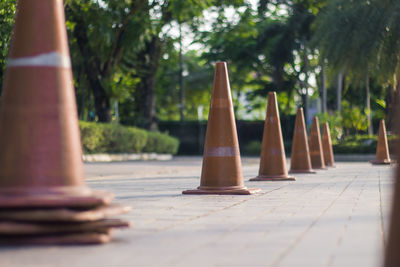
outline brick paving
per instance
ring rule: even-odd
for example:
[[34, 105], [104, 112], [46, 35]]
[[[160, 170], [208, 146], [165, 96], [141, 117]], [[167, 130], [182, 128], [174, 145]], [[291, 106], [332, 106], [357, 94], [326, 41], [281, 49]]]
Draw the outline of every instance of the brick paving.
[[258, 169], [258, 158], [243, 158], [244, 181], [248, 187], [258, 187], [262, 189], [261, 193], [249, 196], [220, 196], [182, 195], [180, 191], [198, 187], [201, 168], [201, 157], [186, 157], [164, 162], [85, 163], [87, 182], [92, 188], [113, 191], [118, 201], [131, 205], [134, 210], [123, 217], [134, 223], [132, 229], [116, 232], [113, 243], [100, 246], [34, 247], [0, 248], [0, 266], [177, 266], [317, 266], [364, 267], [381, 265], [385, 237], [388, 231], [393, 168], [386, 166], [372, 166], [367, 163], [338, 163], [336, 168], [308, 175], [296, 175], [297, 182], [248, 182], [249, 178], [256, 176]]

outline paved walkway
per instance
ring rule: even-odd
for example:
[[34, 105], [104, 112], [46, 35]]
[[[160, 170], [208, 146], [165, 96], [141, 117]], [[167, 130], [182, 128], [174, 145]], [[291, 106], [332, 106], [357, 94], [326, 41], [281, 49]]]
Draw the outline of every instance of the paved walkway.
[[354, 267], [380, 266], [385, 237], [388, 230], [393, 168], [386, 166], [372, 166], [367, 163], [338, 163], [337, 168], [311, 175], [297, 175], [296, 182], [248, 182], [258, 171], [258, 159], [244, 159], [243, 169], [247, 187], [262, 187], [262, 193], [249, 196], [207, 196], [181, 195], [182, 190], [198, 187], [201, 167], [201, 158], [180, 158], [166, 162], [93, 163], [84, 165], [91, 188], [113, 190], [118, 201], [132, 205], [133, 211], [123, 217], [133, 222], [133, 227], [128, 230], [115, 232], [115, 238], [112, 243], [100, 246], [39, 247], [0, 248], [0, 267], [17, 266], [86, 266], [258, 266], [296, 266], [319, 267], [323, 266]]

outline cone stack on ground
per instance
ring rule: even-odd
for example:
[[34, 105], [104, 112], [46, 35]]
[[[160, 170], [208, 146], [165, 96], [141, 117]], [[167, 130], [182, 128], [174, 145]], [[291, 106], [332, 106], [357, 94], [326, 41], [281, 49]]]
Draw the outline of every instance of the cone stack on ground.
[[388, 145], [386, 133], [385, 121], [381, 120], [380, 122], [379, 131], [376, 153], [376, 159], [370, 161], [370, 163], [376, 165], [389, 164], [394, 162], [390, 159], [390, 158]]
[[249, 180], [251, 181], [274, 181], [295, 180], [295, 177], [288, 175], [286, 164], [286, 160], [282, 135], [277, 101], [275, 92], [270, 92], [268, 95], [267, 114], [264, 126], [263, 138], [262, 142], [259, 175], [256, 177]]
[[291, 162], [291, 167], [289, 173], [317, 173], [312, 170], [310, 155], [308, 143], [308, 138], [306, 130], [304, 117], [302, 108], [298, 108], [296, 118], [293, 139], [292, 145]]
[[203, 156], [203, 161], [200, 185], [197, 189], [183, 191], [183, 194], [249, 194], [259, 191], [259, 189], [249, 189], [244, 186], [240, 154], [232, 101], [226, 62], [217, 62], [215, 71], [214, 82], [211, 100], [210, 109], [206, 133], [206, 137]]
[[312, 167], [314, 169], [326, 169], [324, 157], [322, 147], [320, 132], [319, 125], [318, 117], [314, 117], [313, 120], [311, 128], [310, 137], [310, 155]]
[[[17, 14], [5, 77], [0, 110], [0, 146], [3, 150], [0, 154], [0, 215], [0, 243], [56, 244], [75, 243], [101, 243], [109, 241], [111, 228], [129, 226], [125, 221], [106, 219], [110, 215], [115, 215], [128, 211], [130, 207], [109, 204], [113, 197], [111, 193], [94, 191], [85, 186], [83, 172], [82, 156], [75, 99], [62, 0], [43, 0], [39, 1], [19, 0], [17, 8]], [[69, 213], [70, 217], [66, 218], [64, 213]], [[16, 217], [10, 218], [11, 213]]]
[[323, 127], [322, 140], [323, 153], [324, 157], [324, 162], [327, 167], [335, 167], [334, 157], [332, 144], [329, 126], [330, 125], [326, 122]]

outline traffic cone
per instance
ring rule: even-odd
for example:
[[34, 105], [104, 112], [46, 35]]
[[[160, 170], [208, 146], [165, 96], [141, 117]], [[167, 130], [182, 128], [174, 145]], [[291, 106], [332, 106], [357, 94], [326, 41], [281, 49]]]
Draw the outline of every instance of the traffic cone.
[[[400, 184], [400, 168], [398, 165], [395, 174], [395, 180], [394, 191], [392, 199], [391, 216], [389, 228], [389, 232], [387, 236], [387, 240], [385, 248], [385, 252], [384, 267], [396, 267], [400, 266], [400, 252], [399, 254], [400, 246]], [[400, 158], [400, 141], [397, 139], [397, 148], [396, 152], [397, 154], [397, 158]], [[379, 133], [385, 134], [384, 123], [382, 119]], [[398, 108], [397, 113], [397, 122], [400, 118], [400, 111]], [[397, 135], [399, 132], [400, 128], [397, 128]]]
[[389, 164], [394, 162], [390, 159], [390, 158], [388, 145], [386, 133], [385, 121], [381, 119], [380, 123], [378, 140], [377, 144], [376, 155], [376, 159], [371, 161], [369, 162], [375, 165]]
[[329, 125], [326, 121], [324, 124], [322, 136], [322, 143], [324, 159], [324, 162], [327, 167], [335, 167], [334, 156], [333, 151], [331, 138], [330, 133]]
[[[85, 186], [83, 172], [82, 155], [72, 75], [65, 24], [63, 0], [45, 0], [37, 1], [19, 0], [13, 35], [5, 77], [0, 109], [0, 146], [3, 150], [0, 154], [0, 210], [17, 210], [23, 213], [24, 209], [45, 213], [50, 212], [56, 215], [49, 221], [60, 224], [58, 217], [67, 209], [89, 211], [94, 208], [99, 209], [106, 208], [113, 198], [109, 192], [93, 191]], [[78, 243], [100, 243], [105, 241], [104, 234], [96, 235], [96, 230], [91, 231], [85, 228], [84, 232], [90, 235], [90, 242], [85, 237], [72, 239]], [[50, 238], [55, 243], [62, 242], [70, 237], [66, 235]], [[126, 207], [120, 206], [116, 213], [126, 212]], [[34, 239], [40, 243], [42, 236], [38, 234]], [[5, 241], [0, 236], [0, 242]]]
[[295, 180], [295, 177], [287, 175], [286, 160], [282, 135], [277, 101], [275, 92], [269, 92], [266, 118], [264, 126], [260, 163], [259, 174], [257, 177], [250, 179], [250, 181], [276, 181]]
[[202, 171], [200, 185], [197, 189], [183, 191], [183, 194], [250, 194], [260, 189], [249, 189], [244, 186], [240, 154], [237, 135], [229, 82], [226, 62], [217, 62], [215, 71], [214, 82], [211, 100], [210, 109], [206, 133], [206, 137], [204, 149]]
[[299, 107], [297, 110], [296, 120], [295, 125], [292, 145], [291, 164], [291, 168], [289, 173], [317, 173], [312, 170], [308, 142], [308, 138], [306, 130], [304, 117], [303, 112], [303, 108]]
[[321, 170], [327, 169], [324, 162], [325, 162], [323, 153], [322, 148], [320, 132], [319, 125], [318, 117], [314, 117], [313, 120], [311, 128], [310, 137], [310, 155], [312, 167], [314, 169], [323, 169]]

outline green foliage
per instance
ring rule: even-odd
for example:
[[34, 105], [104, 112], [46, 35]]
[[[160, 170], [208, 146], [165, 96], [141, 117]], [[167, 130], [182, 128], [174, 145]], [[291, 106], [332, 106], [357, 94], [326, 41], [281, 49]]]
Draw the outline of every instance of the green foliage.
[[14, 22], [14, 18], [16, 7], [16, 0], [0, 0], [0, 88], [2, 87], [2, 83], [3, 75], [5, 69], [8, 53], [8, 48], [10, 43], [13, 24]]
[[335, 143], [343, 136], [343, 130], [342, 117], [339, 112], [332, 113], [334, 114], [322, 113], [318, 114], [318, 116], [319, 122], [321, 126], [325, 123], [328, 122], [329, 125], [332, 142]]
[[176, 154], [178, 150], [179, 145], [179, 141], [175, 138], [168, 136], [168, 135], [157, 132], [148, 132], [148, 139], [145, 146], [143, 150], [145, 152], [167, 153], [174, 154]]
[[[372, 136], [368, 135], [352, 135], [346, 137], [337, 144], [333, 144], [334, 153], [347, 154], [372, 154], [376, 153], [377, 139], [378, 137], [375, 135]], [[389, 152], [393, 152], [394, 150], [395, 144], [397, 140], [396, 136], [392, 135], [388, 137]]]
[[353, 134], [357, 133], [361, 131], [366, 131], [368, 126], [368, 121], [366, 113], [369, 112], [365, 109], [363, 113], [359, 107], [352, 106], [346, 101], [342, 101], [342, 119], [343, 125], [348, 132], [348, 133]]
[[133, 153], [150, 152], [161, 153], [176, 154], [179, 146], [179, 141], [175, 138], [171, 137], [166, 134], [155, 132], [151, 132], [134, 127], [127, 127], [116, 124], [110, 124], [87, 122], [80, 121], [79, 124], [81, 132], [81, 138], [83, 150], [86, 153]]
[[145, 130], [138, 129], [134, 127], [126, 127], [121, 125], [115, 124], [102, 124], [104, 141], [101, 148], [104, 152], [115, 153], [123, 152], [130, 153], [138, 153], [142, 151], [147, 142], [147, 138], [148, 134]]
[[100, 149], [101, 145], [99, 145], [104, 143], [104, 139], [102, 125], [100, 124], [81, 121], [80, 120], [79, 124], [81, 136], [82, 147], [84, 152], [86, 153], [103, 152]]

